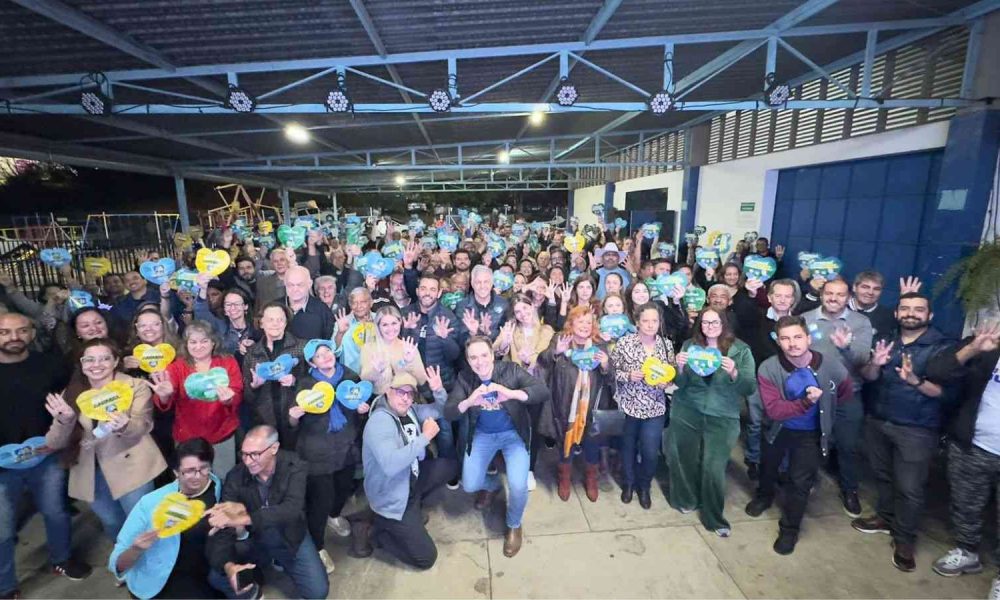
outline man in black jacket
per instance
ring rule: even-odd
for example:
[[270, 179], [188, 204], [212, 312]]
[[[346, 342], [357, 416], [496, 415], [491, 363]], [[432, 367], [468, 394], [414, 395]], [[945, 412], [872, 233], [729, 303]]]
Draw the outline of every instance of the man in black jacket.
[[498, 475], [487, 475], [487, 467], [497, 452], [502, 452], [506, 465], [508, 492], [506, 519], [507, 530], [503, 549], [505, 556], [512, 557], [519, 551], [522, 541], [521, 522], [528, 498], [529, 447], [532, 434], [530, 417], [526, 405], [542, 403], [549, 399], [550, 393], [545, 383], [514, 363], [504, 361], [495, 363], [491, 339], [475, 336], [466, 341], [466, 357], [469, 367], [460, 374], [444, 408], [445, 418], [452, 420], [464, 419], [469, 433], [465, 442], [462, 484], [466, 492], [477, 494], [475, 505], [479, 511], [488, 508], [502, 488]]
[[[305, 464], [293, 453], [280, 450], [277, 431], [272, 427], [264, 425], [250, 429], [241, 446], [241, 464], [227, 474], [220, 501], [206, 513], [212, 530], [207, 552], [213, 571], [209, 578], [217, 589], [225, 589], [230, 598], [258, 598], [259, 588], [256, 584], [241, 585], [239, 572], [254, 569], [255, 564], [266, 565], [274, 563], [281, 567], [294, 583], [299, 598], [327, 598], [329, 583], [325, 568], [307, 531], [304, 511], [307, 471]], [[250, 542], [250, 562], [242, 562], [238, 557], [236, 540]]]
[[[960, 404], [948, 424], [948, 475], [950, 486], [950, 512], [956, 538], [957, 546], [935, 562], [932, 569], [940, 575], [949, 576], [980, 572], [983, 567], [978, 554], [983, 528], [983, 512], [989, 502], [992, 490], [1000, 481], [1000, 324], [980, 327], [974, 336], [965, 339], [957, 349], [941, 353], [928, 368], [928, 376], [942, 380], [960, 382], [959, 395]], [[993, 598], [1000, 590], [1000, 574], [993, 581]], [[996, 559], [1000, 559], [1000, 549], [994, 548]]]

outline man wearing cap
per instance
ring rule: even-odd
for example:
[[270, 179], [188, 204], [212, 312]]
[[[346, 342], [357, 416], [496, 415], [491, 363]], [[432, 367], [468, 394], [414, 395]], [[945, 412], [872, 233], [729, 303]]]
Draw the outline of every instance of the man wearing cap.
[[621, 276], [623, 283], [623, 289], [627, 288], [631, 282], [631, 277], [627, 270], [619, 265], [625, 260], [625, 253], [619, 251], [618, 246], [614, 243], [607, 243], [603, 248], [599, 248], [595, 253], [595, 258], [601, 262], [602, 266], [595, 270], [599, 278], [597, 292], [596, 294], [598, 299], [603, 301], [606, 295], [605, 284], [606, 278], [608, 274], [615, 273]]
[[364, 431], [362, 453], [365, 476], [364, 483], [365, 491], [373, 516], [372, 520], [358, 519], [353, 522], [353, 550], [356, 556], [367, 557], [373, 552], [372, 543], [386, 550], [402, 562], [422, 570], [431, 568], [437, 560], [437, 549], [424, 524], [421, 509], [422, 502], [431, 492], [456, 477], [458, 466], [456, 459], [427, 457], [426, 448], [439, 431], [437, 420], [447, 398], [438, 368], [430, 367], [427, 371], [428, 384], [433, 392], [434, 404], [414, 405], [418, 386], [414, 377], [407, 373], [399, 373], [393, 378], [385, 395], [374, 402]]
[[466, 492], [477, 494], [475, 507], [480, 510], [488, 508], [502, 488], [497, 474], [487, 475], [487, 469], [494, 456], [500, 451], [505, 459], [508, 490], [505, 536], [503, 550], [505, 556], [512, 557], [519, 551], [522, 541], [522, 519], [528, 498], [529, 447], [532, 434], [531, 419], [526, 404], [542, 404], [550, 398], [550, 391], [543, 381], [533, 376], [520, 366], [508, 361], [495, 362], [491, 339], [475, 335], [466, 342], [465, 349], [468, 366], [458, 377], [445, 407], [445, 419], [454, 420], [464, 419], [463, 430], [469, 432], [465, 441], [462, 483]]

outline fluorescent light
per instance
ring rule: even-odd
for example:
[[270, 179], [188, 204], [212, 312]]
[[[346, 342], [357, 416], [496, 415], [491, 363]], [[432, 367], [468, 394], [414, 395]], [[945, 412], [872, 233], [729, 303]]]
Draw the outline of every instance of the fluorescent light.
[[395, 182], [397, 186], [401, 186], [405, 185], [406, 181], [406, 177], [404, 175], [400, 174], [395, 176]]
[[508, 164], [510, 161], [510, 152], [506, 149], [498, 152], [497, 156], [497, 160], [499, 163]]
[[290, 123], [285, 126], [284, 132], [287, 139], [297, 144], [304, 144], [309, 142], [311, 138], [309, 130], [305, 127], [297, 123]]
[[535, 109], [530, 115], [529, 120], [530, 124], [534, 126], [539, 126], [543, 124], [545, 120], [545, 113], [539, 109]]

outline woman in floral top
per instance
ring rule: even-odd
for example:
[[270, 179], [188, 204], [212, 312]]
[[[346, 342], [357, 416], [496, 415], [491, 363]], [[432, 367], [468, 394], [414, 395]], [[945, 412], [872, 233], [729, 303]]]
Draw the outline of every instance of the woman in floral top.
[[[642, 365], [648, 356], [654, 356], [667, 363], [675, 363], [672, 343], [660, 335], [660, 312], [654, 304], [648, 303], [637, 308], [636, 316], [637, 332], [620, 338], [611, 354], [618, 390], [616, 398], [619, 406], [625, 414], [624, 432], [622, 438], [623, 484], [621, 497], [622, 503], [630, 503], [635, 492], [643, 509], [649, 509], [651, 505], [650, 489], [658, 458], [658, 453], [668, 409], [666, 391], [669, 384], [650, 386], [644, 380]], [[642, 461], [637, 467], [637, 453], [641, 453]]]

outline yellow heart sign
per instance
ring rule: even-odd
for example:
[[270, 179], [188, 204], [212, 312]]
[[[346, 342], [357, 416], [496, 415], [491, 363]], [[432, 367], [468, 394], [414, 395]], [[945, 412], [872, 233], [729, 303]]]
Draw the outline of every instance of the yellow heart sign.
[[375, 325], [371, 322], [361, 324], [356, 324], [356, 325], [352, 334], [352, 338], [359, 348], [364, 346], [367, 340], [372, 338], [375, 333]]
[[581, 234], [571, 236], [569, 235], [565, 236], [563, 244], [564, 244], [565, 249], [572, 253], [582, 252], [585, 246], [586, 240]]
[[170, 344], [162, 343], [154, 346], [147, 344], [141, 344], [135, 347], [133, 351], [133, 357], [139, 361], [140, 368], [147, 373], [151, 373], [164, 371], [167, 367], [174, 359], [176, 355], [174, 348]]
[[195, 262], [197, 269], [200, 273], [207, 273], [215, 276], [219, 276], [229, 267], [230, 261], [230, 256], [225, 250], [219, 250], [213, 251], [207, 248], [202, 248], [197, 252]]
[[189, 499], [178, 491], [166, 495], [155, 508], [152, 515], [152, 525], [157, 532], [159, 538], [167, 538], [182, 533], [195, 525], [202, 519], [206, 508], [203, 501]]
[[112, 269], [112, 265], [109, 259], [104, 257], [91, 257], [84, 259], [84, 269], [88, 274], [99, 277], [109, 273]]
[[131, 386], [124, 382], [118, 381], [112, 381], [101, 388], [88, 390], [78, 396], [76, 402], [82, 415], [96, 421], [109, 421], [113, 413], [128, 411], [132, 404], [133, 398], [133, 392]]
[[258, 223], [258, 230], [260, 234], [265, 235], [272, 233], [273, 229], [273, 224], [269, 221], [262, 221]]
[[193, 245], [193, 240], [189, 234], [177, 232], [174, 236], [174, 243], [175, 247], [182, 249], [190, 249]]
[[651, 356], [646, 358], [642, 365], [641, 370], [644, 376], [644, 380], [648, 385], [653, 386], [661, 385], [673, 381], [676, 375], [676, 369], [671, 365], [654, 356]]
[[307, 413], [314, 414], [322, 414], [328, 412], [333, 403], [335, 392], [333, 386], [326, 382], [317, 382], [311, 389], [300, 391], [296, 396], [296, 403], [300, 407]]

